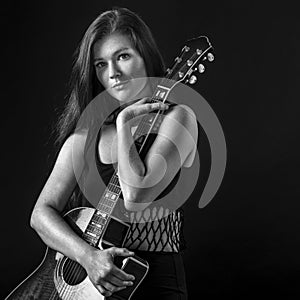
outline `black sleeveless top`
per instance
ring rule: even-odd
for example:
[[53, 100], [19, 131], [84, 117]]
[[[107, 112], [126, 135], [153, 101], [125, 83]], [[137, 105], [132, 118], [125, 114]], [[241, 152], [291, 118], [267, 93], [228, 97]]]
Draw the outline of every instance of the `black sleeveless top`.
[[[164, 199], [156, 205], [150, 206], [139, 212], [127, 211], [129, 216], [131, 225], [124, 246], [129, 249], [156, 252], [178, 252], [185, 249], [185, 243], [183, 233], [184, 214], [182, 208], [170, 210], [170, 206], [163, 205]], [[81, 188], [80, 197], [75, 198], [68, 206], [69, 209], [75, 206], [95, 206], [98, 202], [104, 192], [103, 185], [107, 186], [115, 171], [114, 164], [106, 164], [101, 162], [98, 151], [98, 146], [100, 139], [101, 127], [97, 125], [89, 127], [87, 140], [85, 148], [85, 161], [83, 181]], [[180, 173], [180, 169], [171, 182], [161, 193], [155, 200], [156, 201], [171, 192], [178, 180]], [[99, 188], [99, 177], [101, 177], [103, 182]], [[169, 105], [176, 105], [174, 102]], [[123, 201], [120, 197], [118, 201]]]

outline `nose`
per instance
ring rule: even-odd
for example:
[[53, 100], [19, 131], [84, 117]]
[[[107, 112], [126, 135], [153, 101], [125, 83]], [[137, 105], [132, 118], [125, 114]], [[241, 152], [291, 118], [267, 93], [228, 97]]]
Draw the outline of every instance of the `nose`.
[[109, 75], [110, 79], [114, 79], [120, 76], [121, 75], [121, 71], [120, 70], [115, 62], [111, 62], [109, 65]]

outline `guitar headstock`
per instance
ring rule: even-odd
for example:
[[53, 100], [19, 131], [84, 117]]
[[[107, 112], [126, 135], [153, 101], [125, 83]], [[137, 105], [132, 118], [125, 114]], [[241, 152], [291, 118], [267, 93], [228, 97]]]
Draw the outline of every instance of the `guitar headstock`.
[[179, 56], [176, 57], [172, 68], [167, 69], [165, 76], [166, 78], [171, 79], [177, 82], [182, 82], [186, 84], [194, 84], [197, 80], [196, 72], [201, 74], [205, 72], [206, 68], [206, 62], [212, 62], [214, 59], [214, 55], [212, 52], [213, 48], [209, 40], [206, 36], [199, 36], [199, 37], [188, 40], [182, 50]]

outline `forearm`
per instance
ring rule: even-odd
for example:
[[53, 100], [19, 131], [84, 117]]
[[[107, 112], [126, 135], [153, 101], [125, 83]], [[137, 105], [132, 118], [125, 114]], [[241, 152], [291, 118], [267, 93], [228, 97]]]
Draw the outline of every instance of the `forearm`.
[[92, 246], [87, 243], [75, 233], [55, 209], [49, 206], [42, 206], [34, 209], [31, 219], [31, 225], [33, 229], [35, 229], [41, 238], [49, 247], [62, 253], [72, 259], [82, 264], [82, 263], [88, 252], [92, 250]]

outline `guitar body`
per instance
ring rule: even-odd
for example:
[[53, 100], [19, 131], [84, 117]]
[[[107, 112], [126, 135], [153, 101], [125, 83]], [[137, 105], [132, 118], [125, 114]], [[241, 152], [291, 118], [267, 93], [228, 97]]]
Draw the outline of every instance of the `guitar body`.
[[[51, 249], [47, 248], [43, 261], [36, 270], [12, 291], [5, 300], [45, 300], [55, 299], [70, 300], [68, 299], [77, 300], [129, 300], [136, 289], [145, 277], [148, 271], [148, 263], [144, 260], [135, 256], [123, 260], [121, 268], [125, 271], [135, 276], [134, 285], [116, 293], [109, 297], [102, 296], [89, 279], [86, 272], [83, 267], [62, 254]], [[125, 238], [127, 233], [120, 236], [113, 236], [113, 232], [124, 232], [129, 228], [128, 225], [116, 219], [111, 218], [106, 228], [98, 245], [101, 250], [113, 246], [122, 247]], [[76, 232], [82, 236], [88, 225], [91, 219], [97, 210], [92, 208], [76, 208], [67, 213], [64, 217], [67, 222]], [[117, 244], [113, 244], [112, 241], [117, 242]]]

